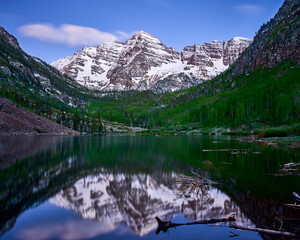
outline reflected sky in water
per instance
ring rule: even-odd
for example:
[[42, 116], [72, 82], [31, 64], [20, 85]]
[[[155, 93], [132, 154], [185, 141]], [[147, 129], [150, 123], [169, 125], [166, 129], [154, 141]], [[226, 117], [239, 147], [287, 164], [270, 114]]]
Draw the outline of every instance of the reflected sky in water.
[[[200, 239], [225, 239], [230, 237], [232, 231], [241, 235], [238, 239], [269, 239], [268, 236], [252, 232], [233, 230], [223, 223], [216, 227], [204, 225], [183, 226], [170, 230], [166, 233], [154, 234], [157, 227], [155, 217], [179, 223], [223, 216], [235, 212], [238, 225], [254, 227], [277, 227], [280, 223], [275, 219], [283, 219], [294, 214], [280, 204], [293, 200], [291, 194], [294, 189], [300, 186], [298, 176], [279, 178], [270, 175], [270, 173], [277, 173], [281, 165], [288, 161], [297, 161], [299, 154], [298, 150], [269, 148], [235, 138], [200, 136], [157, 137], [116, 136], [114, 137], [79, 137], [75, 138], [47, 137], [32, 137], [20, 139], [12, 137], [5, 141], [0, 139], [0, 161], [2, 168], [0, 172], [0, 203], [1, 208], [0, 227], [1, 239], [135, 239]], [[209, 173], [210, 178], [218, 183], [209, 189], [209, 198], [200, 198], [193, 196], [183, 199], [177, 197], [179, 174], [190, 174], [191, 170], [200, 168]], [[228, 152], [203, 152], [202, 149], [248, 149], [248, 154], [239, 154]], [[297, 229], [300, 225], [284, 222], [284, 228]], [[13, 145], [17, 143], [16, 152]]]

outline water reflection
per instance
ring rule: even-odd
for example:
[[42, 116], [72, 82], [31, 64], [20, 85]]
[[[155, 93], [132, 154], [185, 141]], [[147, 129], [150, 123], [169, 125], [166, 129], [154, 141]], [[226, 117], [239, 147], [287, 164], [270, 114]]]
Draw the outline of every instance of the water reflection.
[[53, 152], [57, 146], [59, 146], [62, 142], [67, 140], [71, 140], [71, 138], [62, 137], [58, 136], [41, 136], [29, 137], [25, 136], [5, 137], [0, 137], [0, 170], [8, 167], [16, 162], [16, 161], [21, 160], [34, 154], [42, 151], [46, 151]]
[[[72, 231], [75, 233], [81, 229], [78, 239], [92, 235], [119, 234], [129, 236], [133, 232], [146, 238], [157, 226], [155, 215], [164, 220], [183, 216], [185, 221], [193, 221], [235, 213], [238, 221], [242, 225], [255, 226], [263, 228], [279, 228], [281, 220], [285, 229], [299, 229], [299, 221], [289, 222], [285, 218], [295, 218], [295, 215], [280, 204], [293, 202], [292, 192], [299, 190], [299, 176], [289, 176], [280, 178], [269, 175], [276, 172], [287, 162], [299, 162], [299, 151], [262, 147], [254, 143], [240, 142], [230, 138], [202, 136], [142, 137], [130, 136], [126, 137], [46, 137], [12, 138], [0, 139], [0, 161], [2, 168], [0, 172], [0, 234], [5, 239], [11, 239], [12, 234], [29, 237], [40, 229], [44, 229], [40, 236], [46, 235], [43, 239], [51, 239], [54, 235], [61, 239], [71, 239]], [[176, 199], [176, 180], [181, 173], [187, 174], [197, 167], [209, 172], [212, 179], [221, 183], [208, 191], [209, 198], [199, 199], [191, 197], [184, 199]], [[218, 148], [250, 149], [249, 155], [233, 155], [227, 152], [203, 152], [202, 149], [216, 149]], [[29, 214], [21, 232], [17, 219], [22, 222], [21, 213]], [[51, 211], [41, 215], [42, 210], [50, 198]], [[42, 216], [30, 227], [25, 224], [34, 216]], [[34, 207], [35, 215], [30, 215], [31, 207]], [[48, 216], [55, 213], [53, 222]], [[74, 212], [76, 216], [68, 216], [69, 212]], [[251, 153], [262, 152], [259, 155]], [[209, 161], [210, 165], [204, 164]], [[47, 231], [45, 226], [49, 226]]]
[[204, 200], [198, 198], [180, 199], [176, 198], [177, 189], [176, 184], [177, 174], [173, 173], [158, 173], [153, 175], [143, 174], [126, 174], [122, 173], [114, 174], [103, 170], [98, 175], [90, 175], [79, 180], [72, 186], [62, 191], [49, 201], [58, 206], [66, 208], [71, 210], [85, 219], [97, 219], [101, 226], [105, 226], [106, 229], [114, 230], [123, 222], [136, 233], [142, 236], [157, 228], [157, 224], [155, 217], [157, 216], [162, 219], [171, 219], [179, 214], [183, 214], [186, 219], [193, 220], [200, 220], [213, 217], [221, 217], [233, 212], [236, 213], [238, 221], [248, 225], [254, 225], [241, 212], [239, 208], [228, 196], [217, 189], [213, 188], [208, 191], [210, 197]]

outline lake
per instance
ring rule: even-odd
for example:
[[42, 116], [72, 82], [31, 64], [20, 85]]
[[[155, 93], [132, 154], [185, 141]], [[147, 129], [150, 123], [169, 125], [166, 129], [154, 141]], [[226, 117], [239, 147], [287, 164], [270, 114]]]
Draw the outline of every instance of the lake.
[[[0, 239], [26, 239], [30, 240], [59, 239], [67, 240], [72, 239], [230, 239], [237, 233], [236, 239], [285, 239], [259, 233], [229, 228], [230, 223], [181, 226], [156, 234], [157, 225], [156, 216], [163, 220], [169, 220], [175, 223], [183, 223], [216, 217], [223, 217], [235, 212], [236, 224], [243, 226], [294, 231], [300, 228], [300, 211], [281, 204], [296, 203], [292, 192], [300, 192], [300, 182], [299, 175], [288, 175], [280, 171], [286, 163], [299, 162], [300, 151], [286, 147], [264, 146], [241, 137], [217, 136], [102, 136], [67, 137], [43, 136], [27, 137], [0, 137]], [[196, 190], [187, 192], [182, 187], [182, 178], [193, 176], [193, 171], [205, 177], [210, 184], [196, 194]]]

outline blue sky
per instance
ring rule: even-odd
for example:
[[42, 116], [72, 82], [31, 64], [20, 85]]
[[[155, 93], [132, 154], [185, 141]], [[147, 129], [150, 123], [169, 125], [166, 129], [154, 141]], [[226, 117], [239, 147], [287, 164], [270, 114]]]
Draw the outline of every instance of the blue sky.
[[168, 46], [172, 46], [180, 52], [186, 45], [200, 44], [214, 40], [228, 40], [233, 37], [238, 36], [252, 38], [263, 23], [273, 17], [283, 3], [283, 0], [155, 0], [46, 0], [0, 0], [0, 25], [12, 34], [16, 36], [22, 48], [28, 53], [50, 63], [58, 59], [72, 54], [86, 45], [97, 45], [114, 37], [124, 41], [136, 31], [143, 30], [155, 36]]

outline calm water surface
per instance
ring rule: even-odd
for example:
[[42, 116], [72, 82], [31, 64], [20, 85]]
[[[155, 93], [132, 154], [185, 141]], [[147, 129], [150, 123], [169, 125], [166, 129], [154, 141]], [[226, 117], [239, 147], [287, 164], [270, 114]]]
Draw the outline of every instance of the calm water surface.
[[[221, 217], [235, 212], [238, 225], [274, 229], [283, 228], [292, 231], [299, 228], [300, 213], [281, 204], [286, 203], [294, 203], [293, 192], [300, 192], [300, 176], [273, 176], [280, 173], [282, 165], [291, 162], [299, 162], [299, 150], [261, 146], [257, 142], [251, 143], [240, 138], [204, 136], [104, 136], [102, 137], [12, 137], [0, 138], [0, 239], [26, 239], [30, 240], [61, 239], [65, 240], [76, 239], [231, 239], [231, 231], [240, 235], [234, 239], [285, 239], [249, 231], [233, 230], [226, 224], [181, 226], [156, 235], [157, 224], [155, 217], [178, 223], [182, 223], [214, 217]], [[192, 194], [183, 198], [178, 197], [180, 193], [178, 178], [181, 174], [189, 175], [198, 169], [208, 173], [211, 180], [218, 182], [210, 187], [205, 196]], [[230, 151], [202, 151], [219, 149], [234, 149]]]

